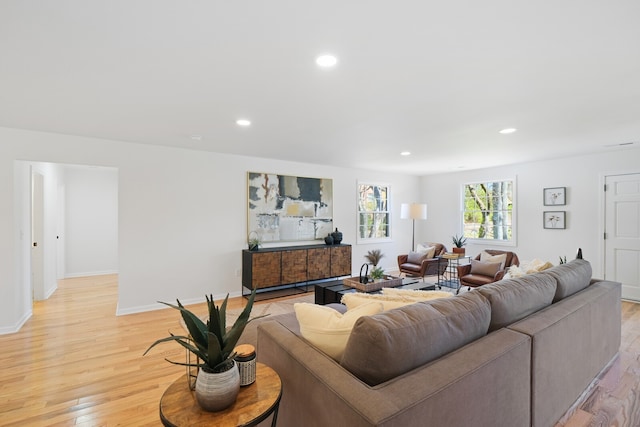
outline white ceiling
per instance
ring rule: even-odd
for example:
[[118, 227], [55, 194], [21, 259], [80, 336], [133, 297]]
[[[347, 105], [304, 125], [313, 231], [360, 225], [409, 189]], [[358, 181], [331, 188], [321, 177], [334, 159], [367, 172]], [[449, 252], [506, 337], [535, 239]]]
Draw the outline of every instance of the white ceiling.
[[[421, 175], [623, 148], [619, 144], [640, 141], [640, 0], [577, 0], [535, 1], [513, 0], [388, 1], [374, 0], [272, 1], [247, 0], [0, 0], [0, 126], [321, 164], [403, 172]], [[337, 55], [340, 63], [331, 71], [317, 68], [314, 57], [327, 51]], [[234, 123], [239, 116], [251, 119], [252, 127], [242, 129]], [[502, 135], [497, 132], [504, 127], [519, 128], [515, 134]], [[202, 135], [202, 141], [193, 141], [191, 135]], [[412, 156], [398, 155], [407, 149]]]

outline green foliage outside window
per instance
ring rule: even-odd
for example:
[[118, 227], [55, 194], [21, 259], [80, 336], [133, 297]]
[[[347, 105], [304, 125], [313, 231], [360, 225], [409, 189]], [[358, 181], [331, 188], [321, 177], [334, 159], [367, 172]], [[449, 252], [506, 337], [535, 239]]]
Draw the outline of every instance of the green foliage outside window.
[[358, 184], [358, 239], [378, 239], [390, 237], [389, 187], [385, 185], [363, 184]]
[[463, 233], [466, 238], [508, 241], [513, 241], [514, 195], [514, 181], [500, 181], [480, 183], [466, 184], [464, 190]]

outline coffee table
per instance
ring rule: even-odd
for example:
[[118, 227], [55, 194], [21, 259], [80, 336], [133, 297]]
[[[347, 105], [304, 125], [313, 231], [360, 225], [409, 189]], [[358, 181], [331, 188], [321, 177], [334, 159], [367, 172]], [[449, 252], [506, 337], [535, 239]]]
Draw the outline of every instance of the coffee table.
[[[315, 284], [314, 288], [315, 292], [315, 303], [323, 305], [333, 303], [339, 303], [344, 294], [354, 292], [362, 292], [352, 287], [344, 284], [341, 279], [334, 281]], [[403, 278], [401, 285], [396, 287], [398, 289], [429, 290], [435, 290], [436, 286], [422, 281], [418, 278], [410, 278]], [[380, 289], [370, 293], [381, 293]]]
[[282, 392], [282, 384], [279, 376], [271, 367], [259, 362], [256, 365], [256, 381], [250, 385], [241, 387], [237, 400], [233, 405], [225, 410], [217, 412], [208, 412], [201, 409], [196, 400], [195, 392], [190, 389], [186, 378], [188, 374], [183, 375], [171, 384], [164, 393], [160, 401], [160, 417], [164, 426], [193, 426], [197, 425], [226, 426], [255, 426], [273, 414], [272, 427], [276, 425], [278, 409]]

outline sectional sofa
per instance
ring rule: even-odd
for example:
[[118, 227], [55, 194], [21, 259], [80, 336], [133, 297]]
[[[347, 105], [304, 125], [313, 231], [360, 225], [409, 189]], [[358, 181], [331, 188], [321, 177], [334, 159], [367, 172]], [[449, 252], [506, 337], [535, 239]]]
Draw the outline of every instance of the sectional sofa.
[[359, 318], [355, 323], [341, 358], [335, 360], [302, 338], [295, 313], [278, 316], [258, 324], [257, 348], [258, 360], [272, 366], [283, 380], [283, 392], [278, 418], [278, 426], [398, 426], [551, 427], [566, 412], [597, 375], [618, 353], [621, 333], [621, 283], [592, 279], [591, 265], [585, 260], [578, 259], [542, 272], [490, 284], [455, 297], [417, 303]]

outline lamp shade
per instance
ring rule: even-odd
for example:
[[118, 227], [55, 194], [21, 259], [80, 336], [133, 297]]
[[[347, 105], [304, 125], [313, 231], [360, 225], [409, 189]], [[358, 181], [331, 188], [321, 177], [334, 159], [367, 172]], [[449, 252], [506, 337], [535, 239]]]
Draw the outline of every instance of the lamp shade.
[[401, 218], [404, 219], [413, 219], [411, 220], [419, 219], [423, 220], [427, 219], [427, 205], [423, 203], [402, 203], [401, 206]]

